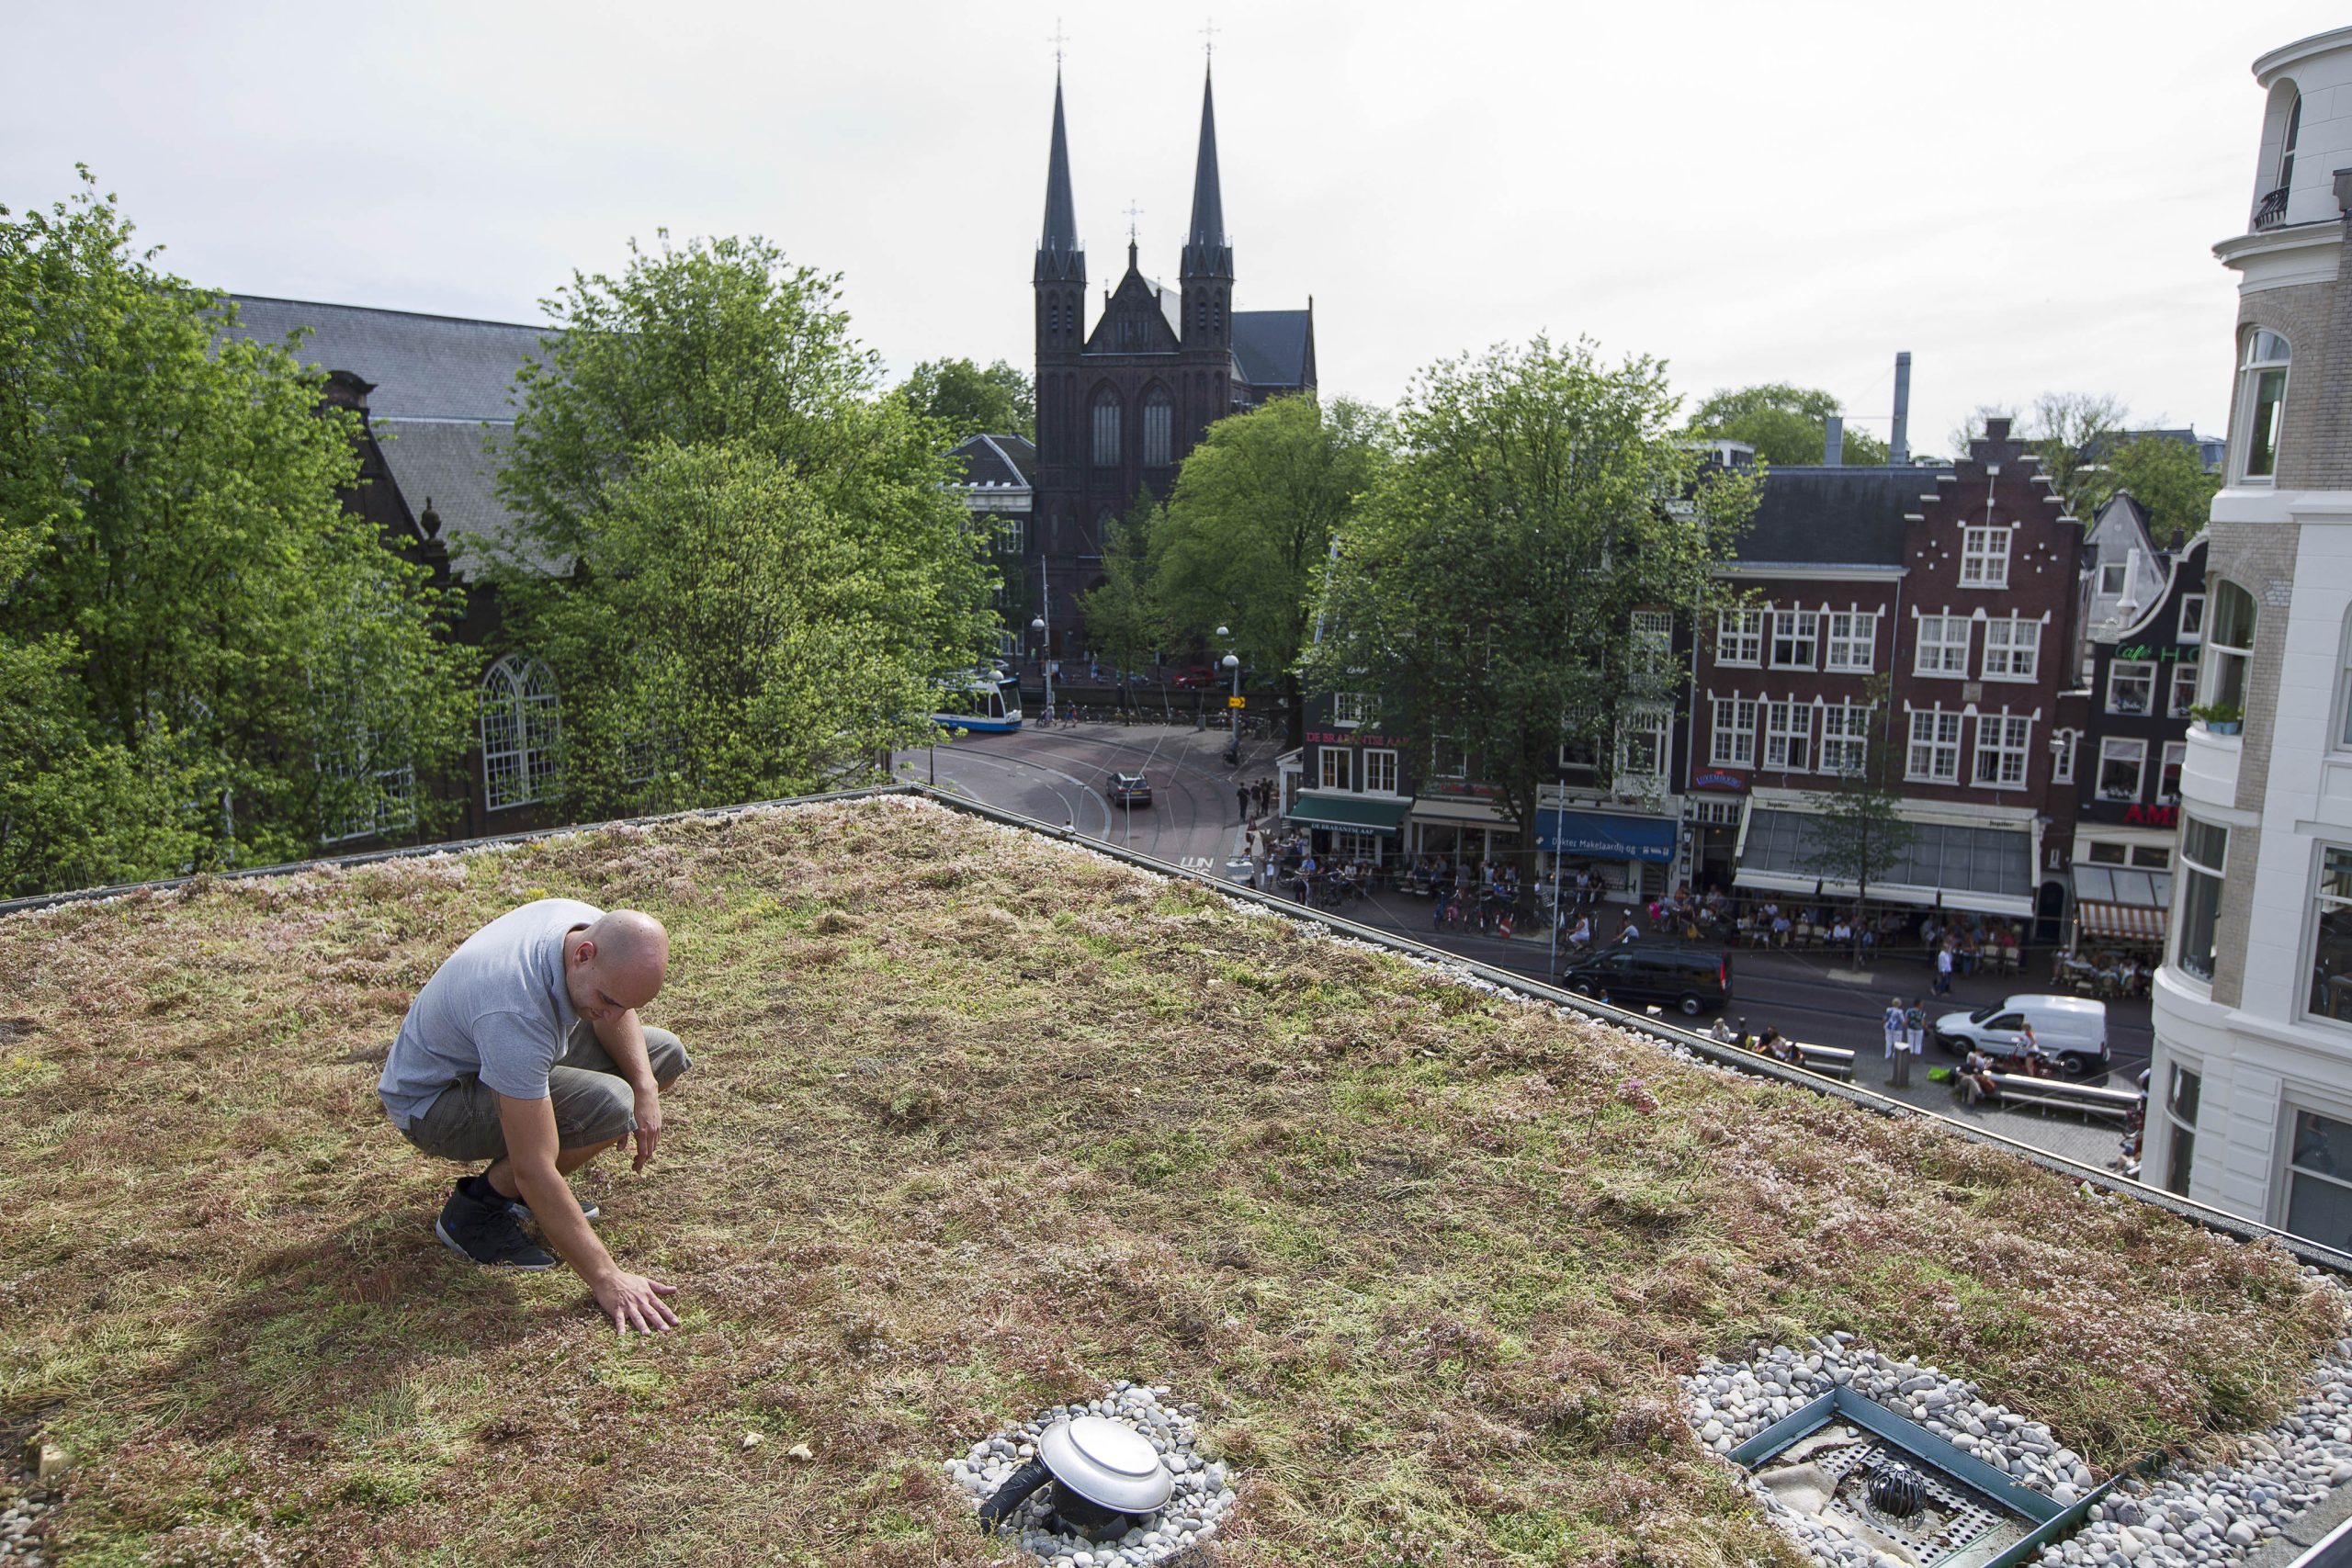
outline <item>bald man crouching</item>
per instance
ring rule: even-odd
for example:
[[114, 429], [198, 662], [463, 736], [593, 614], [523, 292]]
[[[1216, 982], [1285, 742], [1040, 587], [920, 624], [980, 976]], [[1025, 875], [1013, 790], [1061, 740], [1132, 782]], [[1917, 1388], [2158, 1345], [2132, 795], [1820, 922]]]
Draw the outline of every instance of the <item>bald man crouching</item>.
[[661, 1096], [691, 1065], [674, 1034], [641, 1025], [637, 1011], [655, 998], [665, 977], [669, 942], [661, 922], [637, 910], [604, 912], [576, 900], [543, 899], [509, 911], [469, 937], [435, 972], [406, 1015], [379, 1081], [379, 1093], [391, 1120], [413, 1145], [438, 1157], [490, 1162], [483, 1173], [459, 1179], [435, 1228], [444, 1245], [483, 1266], [534, 1270], [554, 1268], [557, 1258], [529, 1240], [517, 1222], [532, 1217], [548, 1244], [590, 1284], [600, 1306], [622, 1332], [667, 1330], [678, 1321], [665, 1300], [675, 1288], [619, 1269], [588, 1224], [597, 1210], [582, 1210], [564, 1178], [600, 1154], [636, 1140], [634, 1168], [641, 1171], [653, 1156], [662, 1127]]

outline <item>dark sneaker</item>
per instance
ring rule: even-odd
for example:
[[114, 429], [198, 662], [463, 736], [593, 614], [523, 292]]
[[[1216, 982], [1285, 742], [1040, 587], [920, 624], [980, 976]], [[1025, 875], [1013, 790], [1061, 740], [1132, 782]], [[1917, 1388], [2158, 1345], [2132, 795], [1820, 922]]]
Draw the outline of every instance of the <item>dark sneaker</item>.
[[[507, 1201], [507, 1207], [518, 1222], [534, 1221], [536, 1217], [526, 1202], [519, 1198]], [[601, 1210], [593, 1201], [579, 1200], [583, 1217], [592, 1221], [599, 1217]]]
[[482, 1266], [535, 1271], [553, 1269], [559, 1260], [525, 1236], [508, 1205], [486, 1203], [467, 1194], [462, 1180], [450, 1197], [435, 1226], [435, 1234], [445, 1246]]

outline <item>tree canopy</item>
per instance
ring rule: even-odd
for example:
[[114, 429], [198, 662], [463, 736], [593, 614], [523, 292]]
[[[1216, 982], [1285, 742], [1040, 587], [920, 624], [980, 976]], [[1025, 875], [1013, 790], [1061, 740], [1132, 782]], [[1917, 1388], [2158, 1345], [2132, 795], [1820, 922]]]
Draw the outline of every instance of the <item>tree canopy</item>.
[[[851, 776], [887, 746], [922, 732], [933, 680], [979, 666], [994, 641], [990, 542], [955, 498], [937, 425], [901, 397], [881, 395], [877, 360], [852, 339], [834, 277], [795, 265], [757, 237], [673, 243], [638, 250], [621, 276], [579, 275], [545, 305], [563, 330], [521, 374], [522, 403], [500, 481], [523, 536], [494, 565], [514, 642], [550, 660], [565, 703], [563, 796], [572, 810], [620, 809], [638, 798], [678, 807], [727, 803]], [[526, 564], [529, 553], [579, 564], [571, 578], [552, 578]], [[658, 773], [616, 758], [649, 743], [670, 761]]]
[[[1776, 465], [1818, 465], [1824, 460], [1827, 419], [1841, 412], [1840, 401], [1831, 393], [1781, 382], [1718, 391], [1699, 403], [1685, 426], [1690, 436], [1739, 441], [1753, 447], [1760, 460]], [[1843, 463], [1848, 466], [1880, 466], [1888, 460], [1889, 447], [1876, 437], [1849, 423], [1843, 434]]]
[[1657, 714], [1669, 709], [1679, 678], [1670, 643], [1634, 632], [1636, 610], [1703, 615], [1724, 594], [1715, 576], [1756, 502], [1754, 479], [1719, 471], [1708, 478], [1671, 420], [1676, 405], [1659, 361], [1640, 355], [1605, 366], [1589, 342], [1562, 349], [1539, 337], [1526, 347], [1441, 362], [1417, 378], [1397, 413], [1400, 458], [1359, 513], [1339, 532], [1337, 555], [1319, 579], [1326, 635], [1306, 647], [1302, 663], [1314, 688], [1365, 694], [1373, 728], [1407, 739], [1419, 773], [1441, 746], [1498, 789], [1515, 823], [1532, 826], [1538, 787], [1558, 777], [1564, 744], [1593, 747], [1602, 773], [1664, 774], [1666, 757], [1642, 751]]
[[325, 834], [413, 822], [424, 779], [452, 762], [465, 743], [472, 656], [438, 637], [449, 606], [337, 494], [358, 478], [356, 416], [321, 405], [321, 386], [284, 347], [229, 336], [230, 303], [161, 271], [87, 175], [76, 197], [17, 218], [0, 208], [0, 890], [21, 893], [309, 855]]
[[1110, 522], [1102, 543], [1104, 582], [1080, 596], [1080, 608], [1085, 618], [1090, 643], [1116, 668], [1132, 670], [1147, 666], [1166, 639], [1165, 617], [1159, 610], [1151, 579], [1150, 558], [1153, 538], [1163, 513], [1159, 499], [1146, 487], [1124, 517]]
[[983, 369], [967, 357], [922, 362], [895, 390], [918, 412], [938, 422], [946, 430], [949, 446], [978, 434], [1010, 434], [1035, 440], [1035, 389], [1029, 375], [1001, 358]]
[[2205, 471], [2195, 446], [2169, 437], [2145, 433], [2117, 444], [2105, 455], [2100, 490], [2089, 504], [2100, 505], [2118, 490], [2128, 491], [2149, 513], [2151, 536], [2160, 549], [2168, 546], [2176, 533], [2191, 537], [2204, 530], [2210, 517], [2211, 502], [2221, 487], [2221, 475]]

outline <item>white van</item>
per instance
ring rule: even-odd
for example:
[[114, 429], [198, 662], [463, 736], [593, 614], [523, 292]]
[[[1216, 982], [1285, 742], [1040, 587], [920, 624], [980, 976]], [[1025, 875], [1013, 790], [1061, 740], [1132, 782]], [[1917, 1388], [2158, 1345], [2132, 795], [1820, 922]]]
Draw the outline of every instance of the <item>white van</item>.
[[1935, 1020], [1936, 1043], [1945, 1051], [1959, 1056], [1975, 1045], [1998, 1059], [2022, 1054], [2023, 1028], [2030, 1022], [2043, 1055], [2053, 1059], [2068, 1077], [2107, 1070], [2110, 1061], [2105, 1003], [2093, 999], [2056, 995], [2018, 995], [1972, 1012], [1952, 1012]]

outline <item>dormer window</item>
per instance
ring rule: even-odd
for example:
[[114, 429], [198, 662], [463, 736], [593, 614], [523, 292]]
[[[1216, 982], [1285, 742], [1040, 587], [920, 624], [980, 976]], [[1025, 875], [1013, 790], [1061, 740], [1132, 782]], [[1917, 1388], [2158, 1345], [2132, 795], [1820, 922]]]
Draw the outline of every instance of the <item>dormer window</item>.
[[2240, 392], [2240, 478], [2249, 483], [2271, 483], [2275, 478], [2280, 415], [2290, 355], [2289, 342], [2278, 333], [2257, 329], [2249, 334], [2244, 357]]

